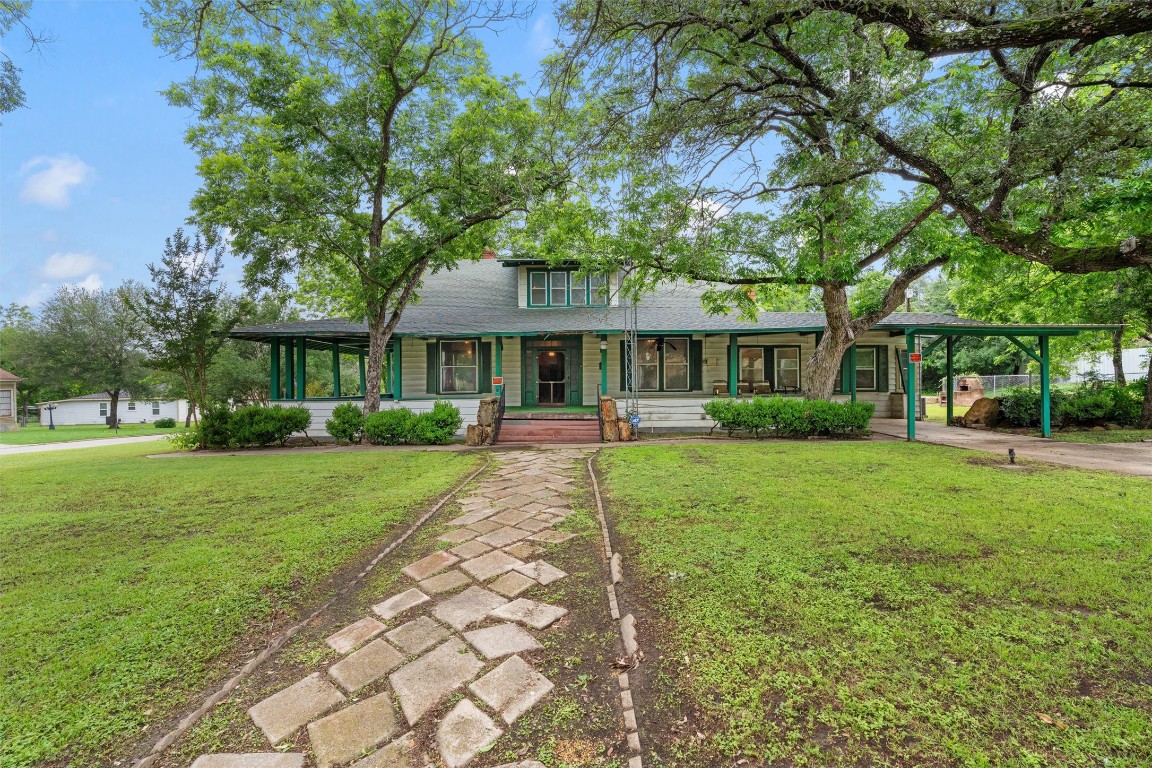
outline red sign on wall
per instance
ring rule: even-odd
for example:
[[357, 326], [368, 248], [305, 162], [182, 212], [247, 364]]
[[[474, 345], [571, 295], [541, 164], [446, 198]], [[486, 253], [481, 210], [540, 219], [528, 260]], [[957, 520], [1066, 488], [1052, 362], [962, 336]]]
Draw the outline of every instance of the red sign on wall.
[[494, 386], [498, 386], [502, 385], [503, 381], [502, 377], [493, 377], [492, 379], [492, 383]]
[[916, 363], [920, 363], [922, 361], [922, 357], [921, 353], [910, 353], [909, 358], [910, 362]]

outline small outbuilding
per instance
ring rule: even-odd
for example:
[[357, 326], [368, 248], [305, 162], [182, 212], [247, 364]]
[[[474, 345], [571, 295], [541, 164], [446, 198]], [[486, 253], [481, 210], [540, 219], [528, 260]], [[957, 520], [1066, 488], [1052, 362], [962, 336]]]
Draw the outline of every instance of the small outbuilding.
[[7, 431], [17, 429], [18, 425], [16, 414], [18, 400], [17, 395], [18, 385], [22, 378], [0, 368], [0, 431]]
[[[40, 408], [40, 424], [45, 425], [52, 423], [58, 426], [69, 425], [105, 425], [110, 414], [111, 398], [104, 392], [37, 403]], [[171, 418], [180, 423], [188, 416], [188, 401], [184, 399], [172, 400], [153, 400], [135, 399], [130, 393], [121, 391], [118, 400], [118, 416], [122, 424], [152, 423], [161, 418]], [[45, 406], [54, 406], [51, 413]]]

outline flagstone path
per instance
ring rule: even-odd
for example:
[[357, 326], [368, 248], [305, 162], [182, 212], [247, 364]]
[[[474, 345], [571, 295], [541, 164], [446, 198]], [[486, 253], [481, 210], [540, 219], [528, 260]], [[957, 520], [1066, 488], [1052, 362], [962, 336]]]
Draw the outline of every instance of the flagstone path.
[[[516, 720], [547, 697], [554, 685], [520, 655], [541, 648], [540, 636], [567, 614], [566, 607], [519, 597], [526, 589], [566, 579], [567, 574], [546, 561], [548, 547], [573, 537], [552, 527], [573, 513], [566, 497], [580, 481], [585, 453], [578, 449], [500, 452], [472, 495], [457, 502], [464, 513], [452, 520], [440, 541], [452, 547], [433, 552], [401, 568], [407, 588], [401, 587], [372, 607], [372, 612], [326, 638], [326, 644], [343, 657], [257, 703], [247, 711], [252, 721], [263, 733], [271, 747], [305, 727], [314, 762], [321, 768], [352, 763], [355, 768], [422, 768], [427, 762], [411, 730], [433, 711], [456, 696], [459, 701], [441, 718], [434, 737], [440, 763], [449, 768], [463, 767], [492, 746]], [[304, 753], [202, 754], [192, 768], [298, 768], [304, 764], [305, 754]], [[386, 677], [389, 684], [382, 693], [349, 704], [350, 695]], [[544, 768], [529, 760], [502, 768]]]

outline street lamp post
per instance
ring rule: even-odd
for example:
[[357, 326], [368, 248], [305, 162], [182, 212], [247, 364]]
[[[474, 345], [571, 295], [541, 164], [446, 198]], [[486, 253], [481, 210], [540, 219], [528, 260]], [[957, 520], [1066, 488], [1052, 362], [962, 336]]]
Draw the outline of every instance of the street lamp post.
[[53, 417], [53, 411], [58, 407], [53, 404], [50, 404], [44, 407], [49, 413], [50, 422], [49, 425], [49, 430], [53, 430], [55, 429]]

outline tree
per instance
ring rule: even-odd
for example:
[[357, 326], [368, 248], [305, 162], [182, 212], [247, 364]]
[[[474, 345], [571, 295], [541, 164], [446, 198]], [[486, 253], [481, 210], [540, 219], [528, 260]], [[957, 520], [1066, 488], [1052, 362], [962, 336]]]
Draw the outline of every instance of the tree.
[[248, 284], [277, 287], [291, 271], [331, 292], [330, 304], [367, 322], [369, 333], [366, 411], [378, 410], [383, 354], [401, 314], [427, 272], [449, 268], [461, 258], [477, 258], [501, 220], [525, 210], [534, 196], [566, 178], [549, 159], [539, 119], [530, 102], [517, 95], [517, 81], [492, 76], [475, 32], [520, 16], [515, 5], [408, 0], [404, 2], [338, 0], [329, 4], [296, 1], [234, 8], [209, 1], [153, 0], [149, 16], [162, 45], [198, 56], [198, 75], [170, 90], [171, 103], [196, 109], [199, 122], [187, 139], [200, 154], [203, 186], [192, 202], [197, 220], [233, 232], [232, 249], [245, 257]]
[[[571, 0], [559, 9], [568, 45], [549, 73], [555, 99], [596, 107], [602, 135], [589, 137], [589, 145], [658, 160], [676, 176], [684, 211], [703, 202], [718, 213], [691, 237], [705, 246], [703, 256], [649, 262], [648, 266], [684, 277], [743, 285], [774, 283], [816, 285], [821, 291], [830, 328], [809, 367], [810, 396], [827, 396], [845, 346], [884, 315], [882, 311], [853, 315], [846, 302], [847, 287], [876, 268], [890, 277], [880, 310], [896, 308], [913, 280], [965, 252], [988, 246], [1063, 272], [1086, 273], [1152, 263], [1152, 223], [1129, 218], [1122, 227], [1100, 227], [1092, 208], [1120, 180], [1148, 176], [1147, 148], [1152, 145], [1150, 48], [1152, 21], [1138, 3], [1109, 3], [1107, 9], [1071, 11], [1056, 1], [1027, 4], [852, 2], [744, 3]], [[589, 165], [603, 160], [591, 152]]]
[[147, 265], [153, 285], [127, 284], [121, 293], [124, 302], [142, 324], [144, 330], [143, 347], [149, 367], [178, 376], [190, 405], [189, 412], [194, 415], [209, 405], [208, 373], [213, 361], [239, 317], [225, 299], [225, 285], [218, 279], [223, 263], [223, 247], [211, 233], [207, 237], [196, 231], [190, 240], [181, 227], [166, 239], [160, 263]]
[[[25, 39], [28, 51], [34, 50], [50, 39], [46, 33], [35, 31], [26, 21], [31, 4], [31, 0], [0, 0], [0, 38], [4, 37], [12, 28], [17, 28]], [[26, 102], [26, 95], [21, 85], [20, 78], [21, 69], [17, 67], [6, 51], [0, 48], [0, 115], [25, 106]]]
[[[236, 404], [267, 404], [271, 398], [270, 385], [271, 354], [268, 347], [241, 340], [227, 339], [214, 359], [208, 374], [209, 402], [230, 402]], [[264, 295], [252, 301], [239, 302], [235, 299], [228, 299], [233, 306], [232, 312], [241, 315], [238, 324], [251, 325], [301, 320], [301, 314], [295, 307], [289, 306], [282, 300], [272, 295]]]
[[55, 387], [106, 392], [110, 401], [109, 426], [118, 425], [118, 403], [121, 392], [127, 392], [138, 398], [146, 394], [148, 369], [144, 366], [141, 345], [145, 330], [125, 303], [120, 292], [112, 290], [89, 291], [79, 287], [63, 286], [41, 307], [38, 334], [38, 350], [45, 372], [45, 379]]

